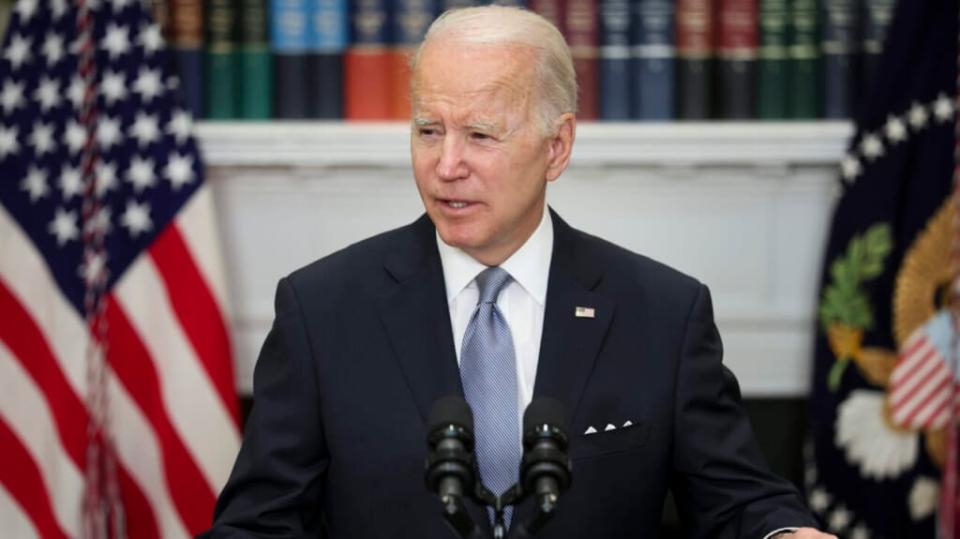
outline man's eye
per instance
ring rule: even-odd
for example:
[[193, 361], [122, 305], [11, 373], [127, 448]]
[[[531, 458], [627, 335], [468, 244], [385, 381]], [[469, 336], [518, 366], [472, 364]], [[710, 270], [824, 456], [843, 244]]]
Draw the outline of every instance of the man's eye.
[[492, 137], [485, 133], [479, 132], [475, 132], [471, 133], [471, 138], [475, 140], [485, 141], [486, 140], [490, 140]]
[[436, 135], [438, 132], [438, 130], [433, 128], [420, 128], [418, 132], [420, 136], [427, 136], [427, 137]]

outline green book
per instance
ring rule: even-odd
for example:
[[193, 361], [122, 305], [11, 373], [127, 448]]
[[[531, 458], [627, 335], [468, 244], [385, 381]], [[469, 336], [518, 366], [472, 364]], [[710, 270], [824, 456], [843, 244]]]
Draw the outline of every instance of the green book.
[[239, 27], [239, 48], [238, 55], [240, 79], [239, 90], [239, 117], [245, 119], [269, 119], [272, 115], [272, 64], [268, 32], [267, 0], [240, 0]]
[[787, 23], [788, 19], [787, 0], [759, 0], [759, 41], [757, 75], [757, 88], [758, 104], [757, 117], [763, 120], [777, 120], [787, 118], [787, 106], [788, 88], [787, 84], [788, 50]]
[[0, 0], [0, 41], [5, 35], [9, 20], [13, 5], [13, 0]]
[[788, 27], [788, 56], [787, 79], [788, 96], [787, 103], [787, 117], [795, 119], [815, 119], [821, 117], [821, 84], [819, 40], [818, 6], [817, 0], [790, 0]]
[[239, 69], [237, 39], [237, 12], [236, 3], [240, 0], [206, 0], [205, 79], [205, 103], [206, 117], [213, 120], [234, 119], [239, 117]]

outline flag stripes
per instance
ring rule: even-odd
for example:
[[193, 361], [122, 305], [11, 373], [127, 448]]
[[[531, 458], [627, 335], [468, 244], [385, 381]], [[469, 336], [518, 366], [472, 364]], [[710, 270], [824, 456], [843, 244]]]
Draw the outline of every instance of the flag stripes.
[[894, 424], [904, 427], [918, 429], [942, 428], [948, 423], [951, 413], [950, 402], [954, 401], [956, 407], [958, 399], [955, 393], [956, 382], [952, 370], [933, 342], [928, 337], [922, 327], [906, 342], [891, 375], [890, 389], [888, 395], [891, 417]]

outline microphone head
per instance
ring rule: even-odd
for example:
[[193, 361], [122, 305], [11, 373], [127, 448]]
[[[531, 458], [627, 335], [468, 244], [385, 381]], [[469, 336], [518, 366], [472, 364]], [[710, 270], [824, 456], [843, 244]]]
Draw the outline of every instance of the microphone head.
[[524, 438], [526, 438], [539, 427], [546, 425], [550, 426], [551, 430], [558, 431], [565, 440], [567, 427], [566, 412], [564, 404], [556, 399], [548, 397], [537, 397], [529, 404], [524, 413], [523, 420], [523, 426]]
[[428, 422], [428, 432], [433, 433], [439, 429], [445, 429], [452, 425], [467, 432], [472, 437], [474, 426], [472, 411], [469, 405], [464, 398], [457, 395], [448, 395], [436, 400], [432, 406]]

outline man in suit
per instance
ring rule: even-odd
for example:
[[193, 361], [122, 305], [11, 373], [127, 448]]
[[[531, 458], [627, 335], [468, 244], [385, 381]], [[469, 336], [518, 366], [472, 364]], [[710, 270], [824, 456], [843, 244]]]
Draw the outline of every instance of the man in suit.
[[[519, 416], [534, 396], [551, 396], [563, 402], [568, 412], [574, 482], [540, 536], [555, 538], [654, 537], [668, 487], [673, 491], [687, 530], [695, 537], [830, 537], [807, 527], [814, 523], [792, 486], [767, 472], [740, 404], [737, 383], [723, 365], [708, 290], [695, 279], [572, 228], [545, 206], [546, 183], [557, 179], [568, 165], [575, 136], [576, 85], [570, 53], [558, 31], [539, 16], [515, 8], [487, 7], [448, 12], [433, 24], [413, 63], [411, 148], [414, 176], [427, 213], [413, 224], [360, 242], [291, 274], [278, 285], [275, 321], [256, 366], [253, 407], [233, 473], [218, 502], [212, 537], [455, 537], [442, 519], [440, 505], [423, 484], [426, 419], [433, 402], [444, 395], [465, 395], [474, 410], [480, 478], [488, 485], [516, 481], [520, 445]], [[471, 515], [489, 537], [490, 523], [484, 510], [470, 504]], [[529, 501], [514, 509], [513, 521], [528, 519], [535, 510]]]

